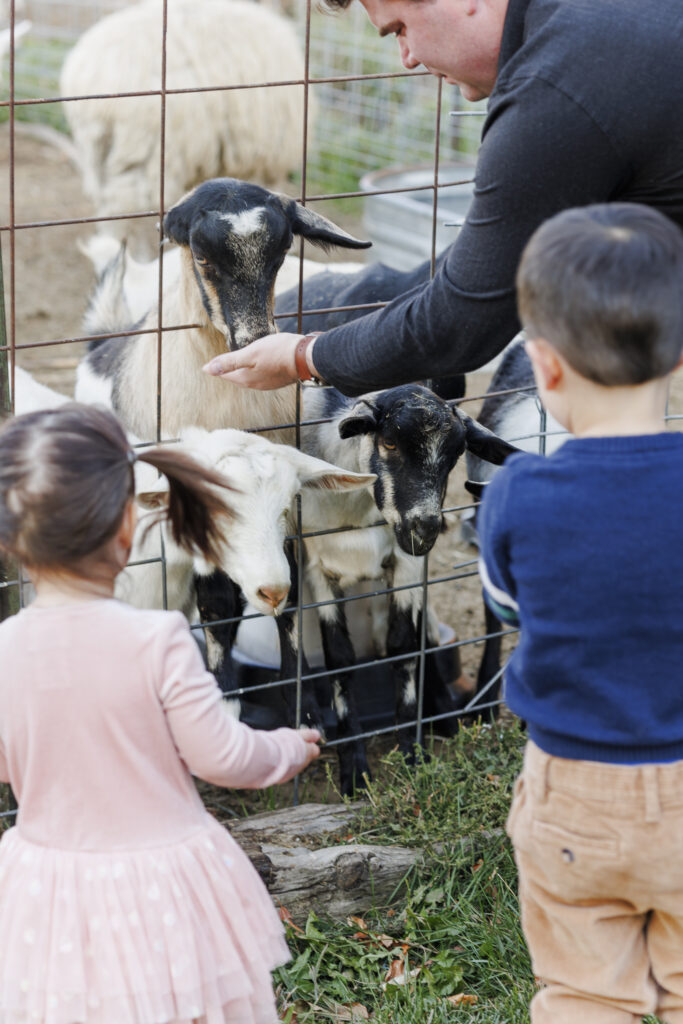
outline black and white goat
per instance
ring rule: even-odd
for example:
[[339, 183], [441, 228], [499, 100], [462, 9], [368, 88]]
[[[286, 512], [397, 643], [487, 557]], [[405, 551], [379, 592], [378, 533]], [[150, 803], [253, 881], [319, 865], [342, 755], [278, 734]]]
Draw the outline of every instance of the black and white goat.
[[[520, 332], [508, 346], [497, 369], [492, 378], [478, 418], [479, 424], [514, 445], [515, 449], [551, 455], [570, 435], [541, 405], [538, 397], [531, 363], [524, 349], [524, 336]], [[487, 639], [478, 672], [477, 693], [486, 697], [487, 704], [498, 699], [500, 688], [501, 624], [484, 601], [486, 635]], [[496, 470], [495, 466], [479, 457], [472, 449], [467, 452], [467, 488], [476, 498], [480, 498]], [[472, 521], [476, 522], [476, 508], [466, 521], [465, 535], [476, 544], [476, 528], [471, 526]]]
[[[297, 494], [306, 491], [345, 492], [367, 487], [375, 480], [373, 475], [351, 472], [286, 445], [277, 445], [258, 435], [232, 429], [206, 431], [200, 428], [187, 428], [181, 432], [180, 446], [194, 457], [225, 475], [234, 487], [230, 500], [237, 514], [221, 547], [219, 563], [213, 565], [190, 555], [176, 544], [168, 530], [144, 532], [144, 520], [137, 531], [130, 565], [117, 582], [117, 596], [138, 607], [166, 607], [179, 609], [191, 620], [206, 622], [207, 660], [222, 689], [228, 693], [235, 690], [230, 653], [238, 624], [236, 620], [212, 626], [212, 621], [240, 616], [247, 602], [258, 613], [275, 616], [282, 654], [281, 677], [288, 678], [295, 674], [298, 648], [296, 624], [291, 615], [281, 615], [292, 590], [296, 595], [297, 567], [288, 538], [296, 529], [291, 507]], [[167, 499], [167, 482], [144, 463], [136, 463], [136, 499], [142, 507], [153, 510], [163, 507]], [[320, 726], [322, 717], [310, 687], [304, 691], [303, 719]], [[292, 725], [294, 716], [288, 688], [281, 690]], [[161, 562], [162, 544], [166, 569], [164, 577]]]
[[[349, 587], [364, 579], [383, 579], [390, 589], [384, 653], [392, 658], [396, 692], [396, 715], [401, 749], [412, 754], [416, 731], [404, 725], [416, 720], [418, 655], [423, 617], [423, 556], [430, 551], [443, 527], [443, 504], [450, 472], [466, 450], [499, 465], [514, 449], [452, 405], [421, 385], [406, 385], [350, 399], [333, 389], [305, 388], [304, 419], [325, 421], [302, 429], [302, 445], [311, 454], [353, 471], [377, 476], [373, 488], [342, 495], [324, 491], [302, 495], [303, 532], [352, 527], [356, 529], [305, 538], [305, 574], [316, 602], [323, 602], [319, 611], [326, 667], [335, 670], [333, 689], [340, 739], [359, 733], [352, 675], [343, 671], [356, 662], [343, 604], [337, 603]], [[364, 746], [355, 742], [342, 760], [341, 791], [349, 793], [368, 769]], [[436, 673], [430, 678], [425, 699], [429, 714], [447, 714], [458, 709], [445, 680]], [[426, 625], [428, 646], [438, 646], [438, 632], [428, 615]], [[386, 525], [377, 525], [379, 515], [386, 520]]]
[[140, 330], [142, 334], [96, 339], [77, 370], [76, 399], [106, 403], [120, 416], [126, 428], [145, 440], [156, 437], [158, 406], [162, 438], [175, 437], [184, 426], [200, 426], [210, 430], [229, 426], [251, 430], [295, 421], [295, 385], [272, 392], [242, 389], [201, 372], [202, 365], [220, 352], [246, 346], [257, 337], [274, 332], [273, 307], [274, 281], [295, 234], [322, 247], [365, 248], [370, 244], [354, 238], [317, 213], [290, 198], [233, 178], [217, 178], [203, 183], [173, 207], [164, 218], [165, 236], [180, 247], [180, 274], [164, 288], [162, 310], [163, 328], [159, 341], [159, 311], [155, 306], [140, 323], [120, 323], [122, 280], [102, 280], [93, 296], [84, 325], [89, 334], [113, 334], [125, 330]]

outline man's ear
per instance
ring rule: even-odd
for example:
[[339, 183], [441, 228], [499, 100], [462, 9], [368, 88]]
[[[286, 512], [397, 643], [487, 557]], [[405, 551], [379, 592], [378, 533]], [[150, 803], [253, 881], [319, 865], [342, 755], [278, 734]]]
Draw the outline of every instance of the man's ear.
[[556, 390], [563, 377], [564, 373], [562, 363], [552, 346], [543, 338], [525, 341], [525, 350], [530, 359], [538, 384], [543, 386], [546, 391]]

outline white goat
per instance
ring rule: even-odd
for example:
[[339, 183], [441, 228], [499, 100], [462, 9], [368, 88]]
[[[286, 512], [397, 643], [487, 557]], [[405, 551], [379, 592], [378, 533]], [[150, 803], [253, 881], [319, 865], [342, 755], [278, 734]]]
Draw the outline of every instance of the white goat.
[[[247, 602], [256, 612], [277, 617], [277, 627], [282, 652], [281, 679], [291, 678], [296, 672], [298, 641], [294, 616], [280, 616], [291, 592], [296, 600], [296, 563], [288, 537], [296, 531], [291, 509], [296, 494], [303, 490], [348, 491], [366, 487], [374, 482], [374, 475], [345, 471], [286, 445], [276, 445], [260, 436], [230, 429], [208, 432], [198, 428], [189, 428], [181, 433], [180, 445], [189, 455], [224, 474], [235, 488], [229, 499], [237, 514], [221, 547], [219, 563], [212, 565], [183, 551], [173, 540], [167, 527], [145, 534], [144, 517], [138, 525], [129, 568], [117, 580], [116, 595], [138, 607], [170, 607], [183, 611], [190, 621], [204, 621], [208, 664], [224, 692], [234, 691], [235, 683], [231, 652], [239, 621]], [[164, 505], [167, 497], [166, 480], [160, 479], [143, 463], [136, 463], [136, 497], [142, 508], [157, 509]], [[303, 714], [311, 724], [322, 726], [322, 717], [311, 685], [305, 688]], [[281, 691], [288, 719], [294, 724], [295, 708], [289, 687]], [[160, 560], [162, 542], [166, 565], [165, 578]]]
[[[134, 258], [122, 242], [112, 235], [97, 233], [78, 245], [80, 249], [92, 263], [99, 281], [107, 272], [114, 273], [119, 260], [123, 260], [123, 276], [121, 284], [123, 295], [122, 313], [131, 324], [140, 321], [158, 301], [159, 275], [160, 271], [159, 260], [141, 261]], [[298, 286], [303, 263], [303, 280], [327, 270], [348, 275], [357, 274], [365, 265], [360, 262], [336, 262], [324, 263], [288, 253], [277, 275], [274, 291], [276, 297]], [[163, 259], [163, 277], [165, 287], [175, 283], [179, 278], [181, 266], [181, 248], [171, 247], [164, 250]]]
[[15, 384], [13, 396], [14, 400], [13, 404], [15, 414], [19, 415], [44, 409], [55, 408], [71, 400], [68, 397], [40, 383], [27, 371], [15, 364], [14, 373]]
[[[258, 337], [275, 332], [273, 313], [274, 281], [296, 234], [318, 245], [365, 249], [369, 244], [354, 238], [325, 218], [294, 200], [255, 185], [227, 177], [204, 182], [167, 213], [164, 222], [166, 236], [180, 247], [180, 272], [177, 280], [164, 287], [161, 350], [161, 437], [175, 437], [183, 427], [197, 425], [210, 430], [229, 426], [243, 429], [268, 427], [295, 421], [295, 385], [271, 392], [242, 389], [201, 372], [201, 367], [219, 352], [245, 346]], [[158, 376], [158, 309], [151, 310], [140, 326], [145, 333], [124, 338], [108, 337], [95, 342], [77, 370], [76, 398], [83, 401], [100, 401], [114, 408], [127, 429], [146, 440], [156, 436]], [[85, 323], [89, 334], [117, 332], [135, 327], [135, 322], [122, 323], [120, 311], [125, 265], [122, 260], [117, 273], [104, 278], [94, 294]], [[274, 440], [285, 440], [285, 431], [274, 431]]]
[[[170, 0], [167, 9], [166, 52], [166, 89], [207, 91], [165, 94], [164, 207], [170, 205], [201, 180], [226, 173], [265, 183], [283, 182], [301, 163], [304, 96], [302, 86], [271, 84], [303, 80], [304, 63], [294, 23], [259, 4], [240, 0]], [[71, 97], [154, 91], [155, 95], [64, 102], [65, 115], [76, 146], [85, 191], [101, 217], [160, 209], [160, 117], [162, 6], [157, 0], [146, 0], [110, 14], [86, 31], [65, 59], [60, 78], [61, 96]], [[221, 88], [270, 83], [260, 88]], [[115, 220], [107, 230], [120, 231]]]

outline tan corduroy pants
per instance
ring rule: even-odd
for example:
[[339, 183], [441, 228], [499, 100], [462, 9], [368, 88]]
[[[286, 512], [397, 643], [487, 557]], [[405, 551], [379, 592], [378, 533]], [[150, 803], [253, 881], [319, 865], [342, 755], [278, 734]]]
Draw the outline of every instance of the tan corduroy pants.
[[532, 1024], [630, 1024], [653, 1012], [671, 1024], [683, 1024], [683, 761], [653, 765], [615, 765], [550, 757], [529, 741], [507, 824], [518, 866], [522, 926], [531, 953], [534, 972], [542, 986], [531, 1003]]

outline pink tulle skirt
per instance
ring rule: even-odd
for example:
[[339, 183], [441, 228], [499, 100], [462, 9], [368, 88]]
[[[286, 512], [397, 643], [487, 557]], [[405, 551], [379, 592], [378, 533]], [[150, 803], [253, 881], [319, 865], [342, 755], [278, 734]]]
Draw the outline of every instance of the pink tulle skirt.
[[15, 827], [4, 834], [0, 847], [0, 1024], [183, 1024], [198, 1020], [203, 1024], [272, 1024], [277, 1021], [270, 971], [290, 959], [282, 926], [268, 892], [251, 863], [226, 830], [210, 817], [205, 828], [179, 844], [127, 852], [77, 852], [40, 846], [23, 839]]

